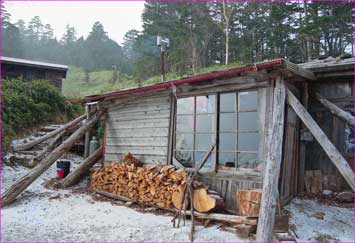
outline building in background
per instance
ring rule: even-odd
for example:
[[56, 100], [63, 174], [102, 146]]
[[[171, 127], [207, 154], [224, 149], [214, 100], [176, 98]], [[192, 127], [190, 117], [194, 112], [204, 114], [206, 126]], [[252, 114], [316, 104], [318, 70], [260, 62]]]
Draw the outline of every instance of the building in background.
[[50, 63], [40, 62], [28, 60], [9, 57], [5, 57], [1, 56], [1, 78], [20, 78], [24, 81], [27, 82], [32, 80], [41, 79], [49, 80], [53, 85], [60, 89], [62, 88], [62, 79], [66, 78], [66, 74], [69, 66], [63, 65]]

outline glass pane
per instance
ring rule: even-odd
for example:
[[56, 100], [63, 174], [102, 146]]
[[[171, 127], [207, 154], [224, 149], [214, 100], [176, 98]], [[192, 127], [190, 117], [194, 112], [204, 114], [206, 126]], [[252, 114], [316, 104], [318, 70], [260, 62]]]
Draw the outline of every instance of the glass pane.
[[239, 153], [238, 156], [238, 168], [256, 168], [259, 162], [257, 159], [257, 154], [243, 153]]
[[219, 140], [219, 151], [236, 151], [236, 145], [237, 133], [220, 133]]
[[236, 132], [237, 130], [237, 118], [236, 120], [237, 114], [235, 113], [221, 113], [220, 116], [220, 121], [219, 130], [222, 132]]
[[194, 116], [192, 115], [186, 115], [180, 116], [178, 114], [177, 118], [176, 131], [181, 132], [193, 132], [194, 130]]
[[213, 143], [214, 134], [196, 134], [195, 136], [196, 141], [195, 148], [197, 150], [209, 150], [211, 147]]
[[[208, 151], [196, 151], [195, 154], [195, 166], [196, 166], [201, 162], [205, 155]], [[201, 168], [212, 168], [213, 162], [215, 161], [216, 155], [215, 153], [211, 153], [211, 154], [208, 159], [205, 163], [203, 167]]]
[[230, 111], [228, 112], [236, 111], [236, 94], [234, 93], [230, 93], [226, 94], [221, 94], [220, 97], [220, 112], [225, 112]]
[[196, 115], [196, 132], [211, 132], [215, 131], [215, 124], [214, 126], [215, 115]]
[[193, 134], [185, 133], [176, 133], [175, 148], [178, 150], [193, 150], [193, 140], [194, 138]]
[[238, 151], [258, 151], [259, 137], [258, 133], [238, 133]]
[[219, 159], [218, 161], [219, 165], [225, 166], [227, 167], [231, 167], [235, 168], [235, 166], [237, 159], [237, 154], [235, 153], [221, 153], [220, 151], [219, 155]]
[[189, 97], [187, 98], [182, 98], [177, 100], [177, 114], [193, 114], [194, 112], [194, 97]]
[[175, 151], [175, 158], [182, 164], [186, 167], [193, 167], [193, 152], [191, 151]]
[[196, 97], [196, 112], [199, 113], [215, 113], [215, 105], [216, 101], [215, 95], [208, 95], [206, 96], [200, 96]]
[[252, 91], [250, 92], [242, 92], [238, 93], [239, 109], [239, 111], [252, 110], [256, 110], [257, 108], [257, 91]]
[[239, 132], [248, 131], [258, 131], [258, 119], [257, 112], [239, 112], [238, 115], [238, 130]]

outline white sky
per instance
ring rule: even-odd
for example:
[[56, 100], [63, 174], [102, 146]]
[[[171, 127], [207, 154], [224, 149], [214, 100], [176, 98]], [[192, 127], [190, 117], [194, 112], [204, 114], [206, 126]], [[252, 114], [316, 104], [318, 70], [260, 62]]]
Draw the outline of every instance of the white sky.
[[40, 18], [43, 24], [50, 24], [54, 30], [54, 34], [59, 40], [64, 32], [67, 24], [74, 27], [77, 32], [77, 37], [83, 36], [86, 37], [91, 30], [91, 29], [95, 21], [100, 21], [103, 25], [110, 38], [121, 44], [124, 36], [127, 31], [131, 29], [142, 30], [142, 25], [141, 16], [144, 6], [144, 1], [128, 1], [110, 2], [98, 1], [94, 2], [90, 1], [86, 2], [82, 1], [65, 1], [61, 2], [57, 1], [50, 2], [44, 1], [32, 2], [34, 1], [5, 1], [5, 6], [7, 10], [11, 15], [11, 22], [15, 22], [20, 19], [23, 19], [27, 24], [34, 16], [38, 15]]

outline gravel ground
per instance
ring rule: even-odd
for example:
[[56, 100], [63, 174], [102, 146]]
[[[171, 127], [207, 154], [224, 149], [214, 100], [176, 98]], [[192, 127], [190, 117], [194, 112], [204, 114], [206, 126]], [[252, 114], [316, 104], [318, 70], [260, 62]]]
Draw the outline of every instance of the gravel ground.
[[[179, 228], [173, 228], [171, 222], [171, 216], [158, 215], [151, 213], [144, 213], [131, 208], [106, 201], [94, 200], [93, 196], [83, 192], [87, 181], [81, 183], [72, 190], [51, 190], [44, 187], [45, 182], [56, 176], [56, 169], [54, 165], [28, 188], [12, 205], [1, 210], [1, 242], [24, 242], [32, 241], [51, 242], [56, 241], [69, 242], [80, 242], [84, 241], [97, 242], [106, 242], [129, 241], [133, 242], [150, 241], [168, 242], [172, 241], [185, 242], [189, 241], [190, 222]], [[333, 241], [354, 242], [354, 214], [353, 209], [341, 208], [324, 205], [312, 200], [305, 200], [295, 198], [286, 208], [290, 213], [290, 224], [294, 226], [299, 242], [312, 241]], [[251, 241], [251, 239], [239, 238], [234, 234], [220, 230], [217, 225], [206, 228], [200, 226], [196, 227], [195, 242], [240, 242]], [[6, 166], [2, 169], [1, 192], [8, 188], [18, 179], [27, 173], [28, 169], [21, 167], [14, 169]], [[73, 157], [75, 167], [81, 159]]]

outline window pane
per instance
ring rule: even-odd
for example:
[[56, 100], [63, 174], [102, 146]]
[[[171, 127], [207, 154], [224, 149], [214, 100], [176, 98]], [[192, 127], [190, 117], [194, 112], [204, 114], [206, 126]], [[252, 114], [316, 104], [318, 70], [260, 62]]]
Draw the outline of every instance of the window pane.
[[186, 167], [193, 167], [193, 152], [191, 151], [175, 151], [175, 157], [180, 163]]
[[199, 113], [215, 113], [215, 105], [216, 101], [215, 95], [208, 95], [206, 96], [200, 96], [196, 97], [196, 112]]
[[259, 137], [258, 133], [238, 133], [238, 151], [258, 151]]
[[237, 154], [235, 153], [221, 153], [220, 151], [219, 155], [219, 159], [218, 161], [219, 165], [225, 166], [227, 167], [231, 167], [235, 168], [235, 166], [237, 159]]
[[257, 154], [245, 153], [239, 153], [238, 156], [238, 168], [256, 168], [258, 164], [257, 158]]
[[[201, 162], [205, 155], [208, 151], [196, 151], [195, 154], [195, 166], [196, 166]], [[215, 160], [216, 155], [215, 153], [211, 153], [209, 157], [202, 168], [212, 168], [213, 163]]]
[[196, 132], [211, 132], [215, 131], [215, 124], [214, 126], [215, 115], [196, 115]]
[[242, 92], [238, 93], [239, 109], [239, 111], [252, 110], [256, 110], [257, 108], [257, 91], [252, 91], [250, 92]]
[[180, 116], [178, 114], [177, 118], [176, 131], [181, 132], [193, 132], [194, 128], [194, 116], [192, 115], [186, 115]]
[[193, 138], [194, 140], [193, 134], [185, 133], [176, 133], [175, 148], [178, 150], [193, 150]]
[[177, 114], [193, 114], [194, 110], [194, 97], [189, 97], [187, 98], [182, 98], [177, 100]]
[[221, 113], [220, 116], [220, 121], [219, 130], [222, 132], [236, 132], [237, 130], [237, 118], [236, 120], [237, 114], [235, 113]]
[[236, 151], [236, 145], [237, 133], [220, 133], [219, 140], [219, 151]]
[[234, 93], [229, 93], [227, 94], [221, 94], [220, 97], [220, 111], [223, 112], [227, 112], [227, 111], [231, 112], [236, 110], [236, 94]]
[[258, 131], [258, 117], [257, 112], [239, 112], [238, 115], [238, 130], [239, 132], [248, 131]]
[[198, 150], [209, 150], [213, 144], [214, 136], [214, 134], [196, 134], [195, 136], [196, 140], [195, 149]]

